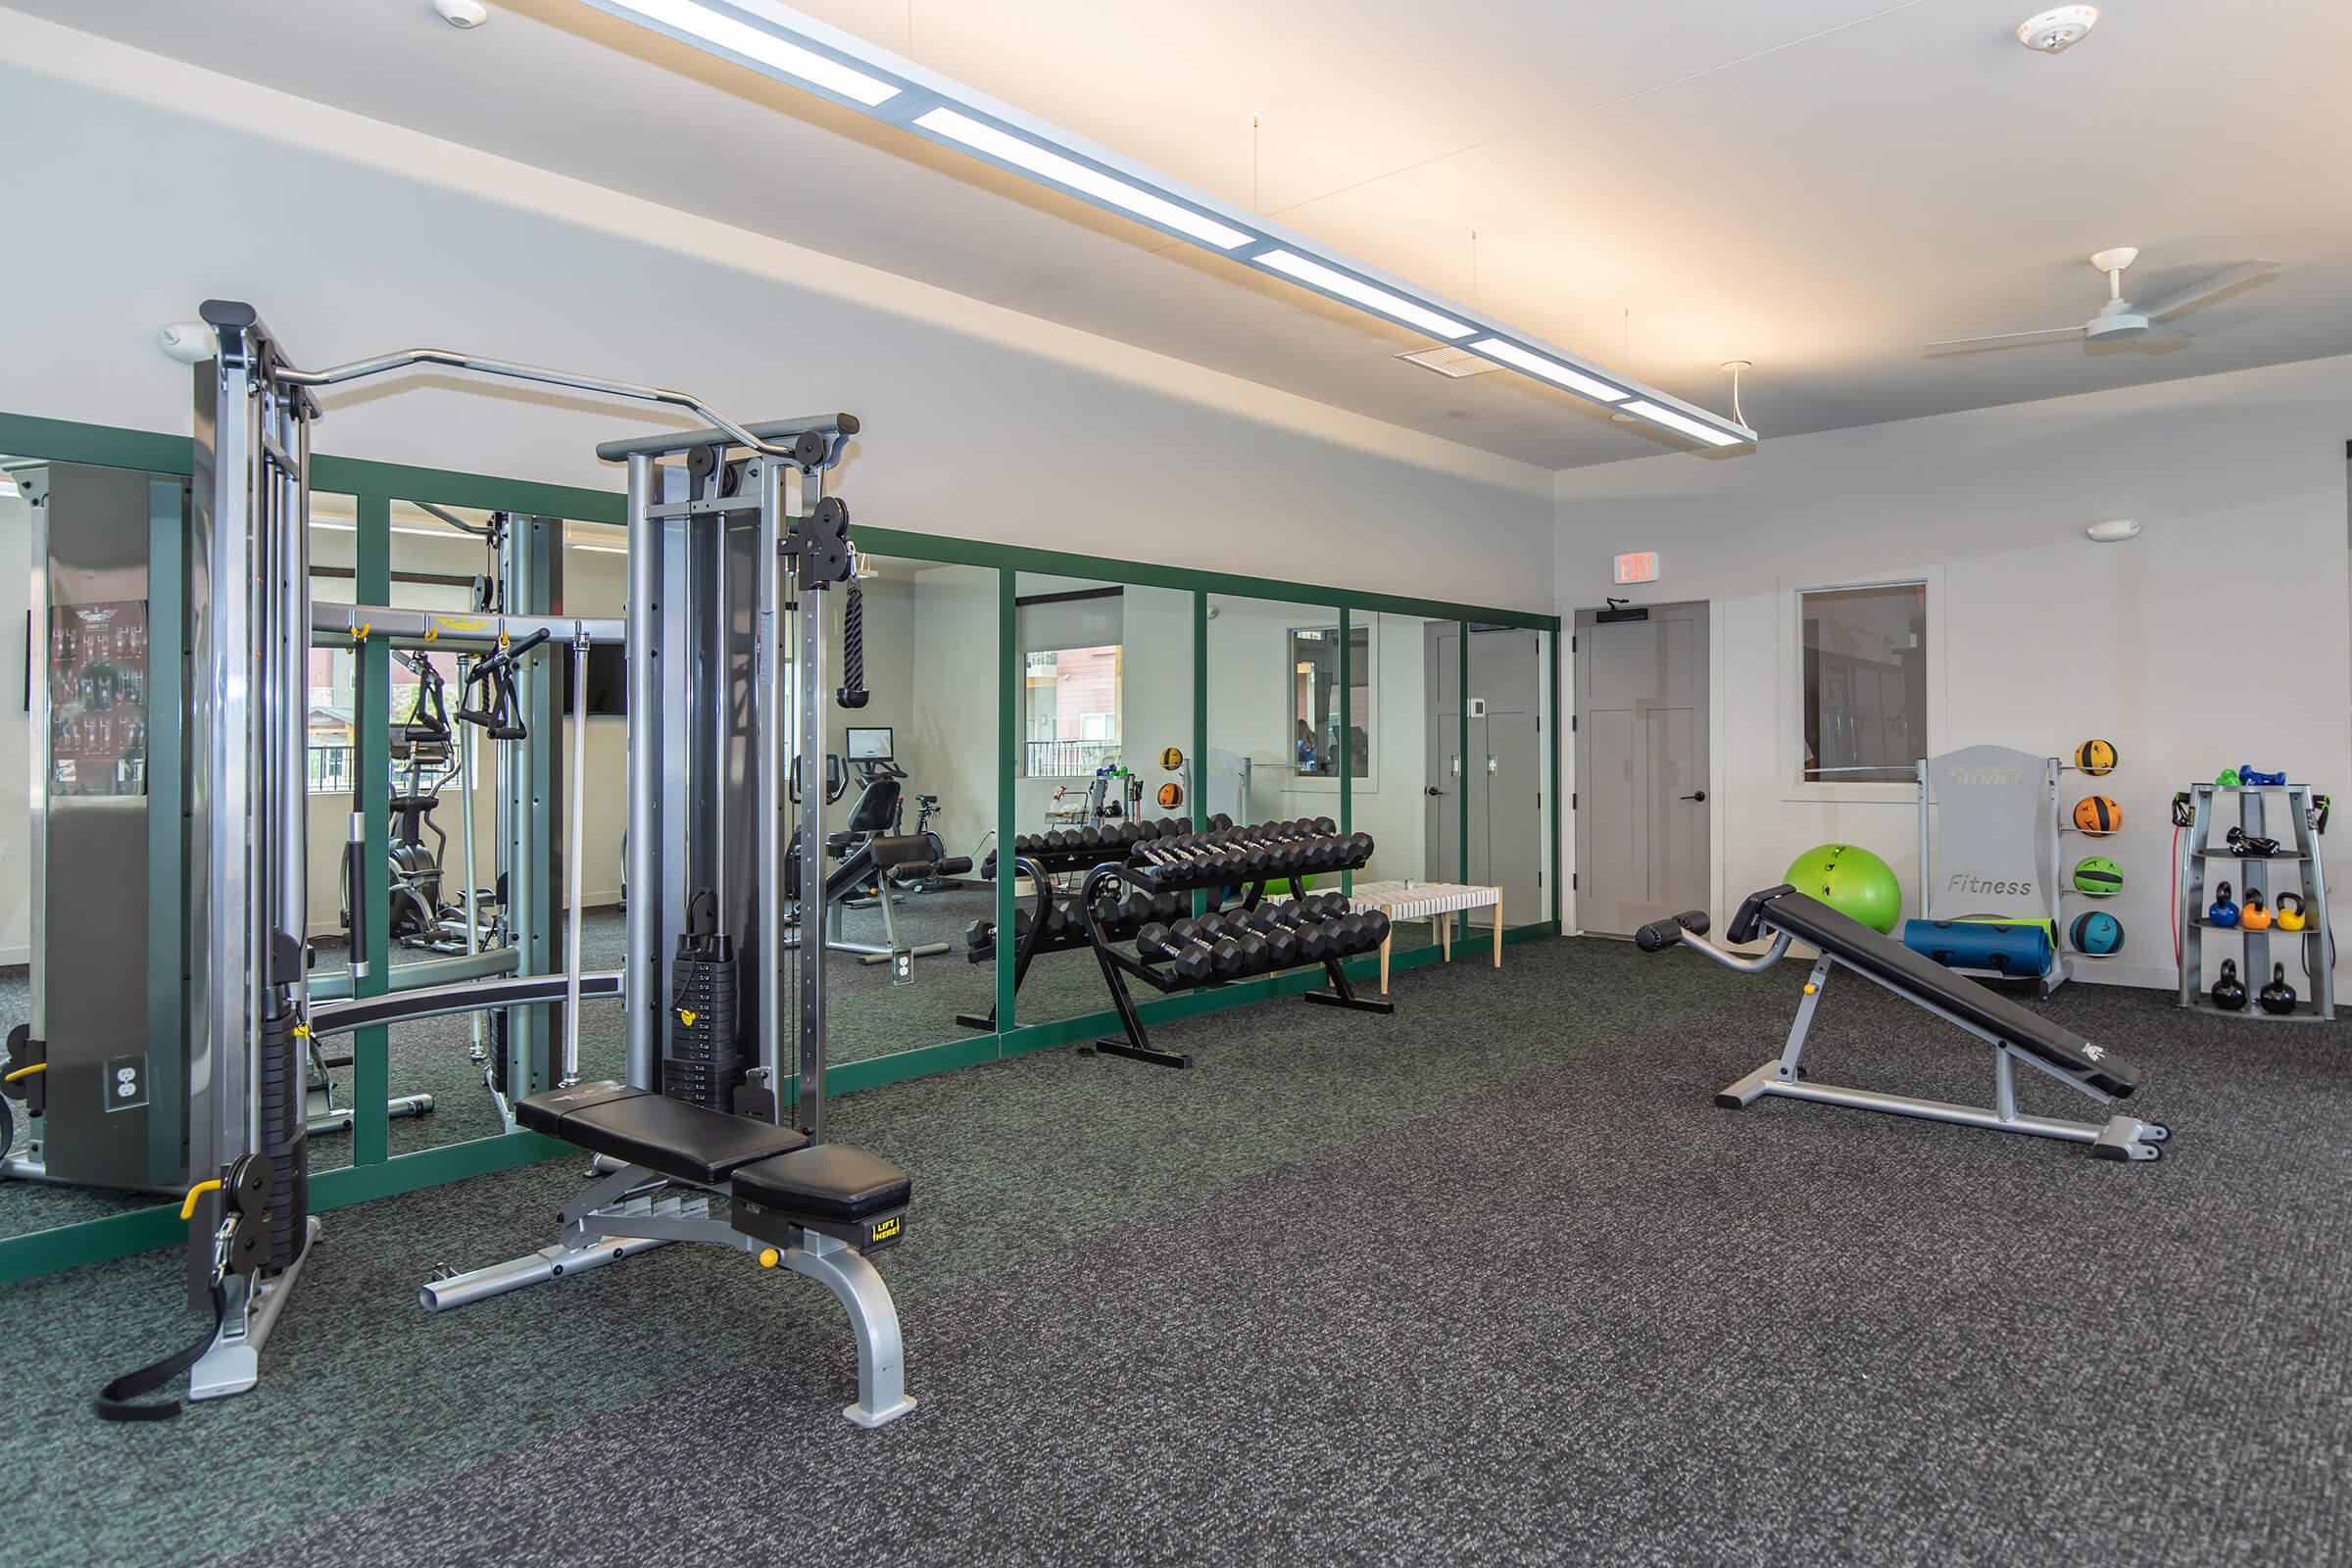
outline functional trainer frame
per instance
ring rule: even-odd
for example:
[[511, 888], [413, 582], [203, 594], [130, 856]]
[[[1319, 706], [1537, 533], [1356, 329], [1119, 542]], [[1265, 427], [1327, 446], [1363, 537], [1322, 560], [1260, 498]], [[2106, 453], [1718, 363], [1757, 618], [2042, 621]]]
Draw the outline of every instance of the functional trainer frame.
[[[1652, 954], [1680, 944], [1738, 973], [1760, 973], [1786, 957], [1793, 942], [1802, 941], [1818, 951], [1782, 1054], [1717, 1094], [1716, 1104], [1737, 1110], [1773, 1096], [2090, 1145], [2093, 1158], [2154, 1161], [2170, 1130], [2117, 1111], [2102, 1122], [2032, 1115], [2017, 1108], [2016, 1068], [2020, 1061], [2106, 1107], [2133, 1095], [2136, 1083], [2106, 1050], [2062, 1030], [1998, 994], [1949, 970], [1785, 885], [1750, 895], [1735, 917], [1727, 939], [1743, 944], [1769, 933], [1772, 945], [1760, 956], [1732, 955], [1703, 940], [1710, 926], [1704, 911], [1693, 910], [1643, 926], [1637, 934], [1638, 947]], [[1811, 1024], [1832, 971], [1840, 966], [1953, 1024], [1994, 1049], [1994, 1087], [1991, 1106], [1977, 1106], [1813, 1082], [1803, 1074], [1802, 1058]]]
[[[426, 1306], [479, 1298], [672, 1240], [719, 1242], [825, 1283], [850, 1313], [860, 1356], [856, 1421], [876, 1426], [906, 1411], [896, 1306], [861, 1249], [898, 1239], [906, 1181], [870, 1155], [822, 1148], [824, 997], [821, 948], [798, 965], [798, 1076], [786, 1092], [781, 878], [783, 759], [822, 751], [822, 617], [812, 603], [798, 616], [797, 727], [785, 716], [779, 640], [787, 621], [783, 575], [810, 594], [851, 574], [847, 510], [820, 490], [857, 419], [843, 414], [747, 428], [682, 393], [430, 349], [409, 350], [313, 372], [295, 368], [250, 305], [209, 300], [200, 313], [219, 338], [218, 358], [198, 366], [189, 556], [193, 671], [189, 799], [191, 950], [189, 1175], [187, 1205], [191, 1296], [217, 1312], [210, 1343], [115, 1383], [100, 1403], [108, 1415], [150, 1418], [172, 1407], [127, 1404], [188, 1365], [191, 1398], [220, 1397], [255, 1386], [262, 1347], [293, 1289], [319, 1223], [308, 1213], [304, 1072], [311, 1036], [408, 1018], [562, 1000], [565, 1021], [560, 1085], [524, 1102], [558, 1137], [592, 1109], [653, 1099], [656, 1122], [688, 1114], [690, 1135], [623, 1166], [564, 1209], [564, 1240], [538, 1258], [426, 1286]], [[309, 425], [321, 412], [314, 390], [423, 364], [692, 409], [712, 428], [598, 449], [629, 466], [630, 567], [624, 644], [640, 656], [630, 661], [628, 963], [614, 983], [628, 1007], [628, 1084], [577, 1088], [579, 1002], [599, 989], [582, 970], [579, 936], [588, 621], [544, 616], [545, 632], [568, 638], [573, 667], [569, 940], [564, 972], [413, 991], [312, 1011], [307, 981], [306, 667], [313, 626], [308, 557]], [[759, 962], [743, 976], [758, 1022], [758, 1077], [732, 1115], [667, 1101], [655, 1090], [654, 1050], [668, 994], [663, 935], [682, 931], [688, 879], [709, 871], [739, 930], [758, 930]], [[711, 1187], [675, 1167], [710, 1169], [708, 1146], [747, 1140], [773, 1156], [732, 1169], [733, 1224], [709, 1218], [707, 1194], [665, 1200], [662, 1187]], [[819, 791], [801, 800], [803, 876], [821, 884]], [[354, 955], [368, 952], [368, 899], [353, 901]], [[728, 853], [728, 817], [747, 818], [752, 854]], [[480, 631], [501, 647], [514, 628], [494, 615]], [[733, 691], [748, 697], [749, 728], [731, 724]], [[861, 649], [851, 648], [849, 687], [862, 688]]]

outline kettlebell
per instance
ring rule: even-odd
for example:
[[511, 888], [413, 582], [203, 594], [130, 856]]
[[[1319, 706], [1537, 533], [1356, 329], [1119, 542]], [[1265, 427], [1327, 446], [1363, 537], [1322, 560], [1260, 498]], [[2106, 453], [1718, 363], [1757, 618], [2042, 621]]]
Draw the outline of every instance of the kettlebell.
[[2227, 880], [2219, 884], [2216, 900], [2207, 909], [2207, 924], [2218, 927], [2234, 927], [2238, 925], [2240, 916], [2238, 906], [2230, 900], [2231, 886]]
[[2218, 1008], [2234, 1011], [2243, 1010], [2247, 1002], [2247, 990], [2238, 975], [2236, 960], [2223, 960], [2219, 976], [2210, 991], [2210, 999]]
[[2271, 983], [2262, 988], [2258, 995], [2259, 1004], [2263, 1011], [2274, 1014], [2284, 1014], [2292, 1011], [2296, 1005], [2297, 994], [2292, 986], [2284, 980], [2283, 963], [2274, 964], [2274, 975]]
[[2218, 788], [2233, 788], [2239, 786], [2239, 774], [2234, 767], [2226, 767], [2216, 776], [2215, 783]]
[[2279, 930], [2296, 933], [2304, 929], [2307, 919], [2302, 896], [2293, 893], [2281, 892], [2276, 896], [2274, 907], [2275, 923]]
[[2272, 925], [2272, 914], [2260, 891], [2249, 888], [2246, 892], [2241, 906], [2239, 919], [2243, 928], [2250, 931], [2265, 931]]

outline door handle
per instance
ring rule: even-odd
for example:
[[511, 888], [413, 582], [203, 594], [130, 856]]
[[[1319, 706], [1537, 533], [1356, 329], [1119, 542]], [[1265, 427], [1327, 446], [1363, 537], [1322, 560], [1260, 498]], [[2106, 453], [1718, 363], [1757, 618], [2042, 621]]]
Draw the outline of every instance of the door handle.
[[1704, 789], [1679, 797], [1683, 800], [1702, 803], [1706, 801], [1707, 795]]
[[1446, 792], [1435, 786], [1428, 786], [1424, 793], [1431, 798], [1443, 798]]

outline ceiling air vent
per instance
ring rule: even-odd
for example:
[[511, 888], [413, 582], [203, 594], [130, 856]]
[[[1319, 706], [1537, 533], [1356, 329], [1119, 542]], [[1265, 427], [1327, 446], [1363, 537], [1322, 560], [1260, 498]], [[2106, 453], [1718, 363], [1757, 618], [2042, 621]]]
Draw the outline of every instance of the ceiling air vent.
[[1396, 357], [1449, 378], [1459, 378], [1494, 372], [1502, 368], [1489, 360], [1456, 347], [1436, 347], [1425, 350], [1399, 354]]

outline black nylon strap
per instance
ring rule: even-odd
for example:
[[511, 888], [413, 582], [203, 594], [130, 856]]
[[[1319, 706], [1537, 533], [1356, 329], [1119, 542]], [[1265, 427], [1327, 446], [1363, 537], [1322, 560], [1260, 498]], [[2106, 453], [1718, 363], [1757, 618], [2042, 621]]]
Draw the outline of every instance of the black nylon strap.
[[184, 1401], [178, 1398], [146, 1403], [131, 1402], [160, 1389], [187, 1371], [207, 1352], [224, 1322], [226, 1310], [225, 1283], [216, 1278], [212, 1288], [214, 1320], [187, 1348], [111, 1381], [97, 1395], [93, 1407], [100, 1419], [115, 1422], [150, 1422], [171, 1419], [181, 1413]]

